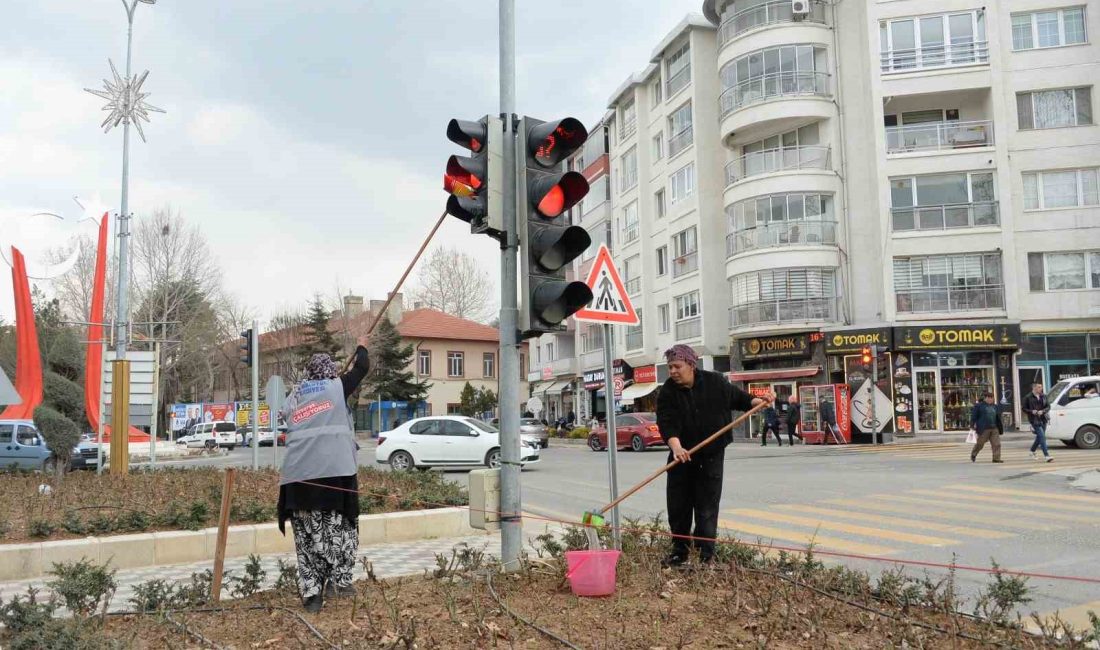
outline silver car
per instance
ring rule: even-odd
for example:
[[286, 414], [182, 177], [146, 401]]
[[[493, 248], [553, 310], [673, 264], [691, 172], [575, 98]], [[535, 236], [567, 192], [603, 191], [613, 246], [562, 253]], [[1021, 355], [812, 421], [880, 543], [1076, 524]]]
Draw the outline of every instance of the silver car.
[[547, 448], [549, 443], [549, 434], [547, 426], [543, 424], [540, 420], [533, 418], [521, 418], [520, 423], [520, 432], [522, 436], [528, 436], [536, 438], [539, 441], [541, 448]]

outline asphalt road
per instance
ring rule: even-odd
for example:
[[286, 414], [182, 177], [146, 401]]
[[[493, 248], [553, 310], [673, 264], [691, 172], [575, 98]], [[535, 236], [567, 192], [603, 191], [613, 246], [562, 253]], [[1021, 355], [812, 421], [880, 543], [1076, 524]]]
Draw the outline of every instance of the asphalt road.
[[[989, 567], [991, 559], [1008, 570], [1100, 579], [1100, 493], [1074, 488], [1074, 480], [1100, 471], [1100, 452], [1054, 447], [1055, 462], [1047, 464], [1028, 459], [1026, 442], [1006, 442], [1003, 464], [993, 464], [987, 447], [978, 463], [969, 463], [967, 444], [923, 442], [876, 447], [858, 446], [845, 447], [732, 445], [727, 451], [720, 523], [723, 530], [745, 541], [803, 549], [812, 540], [819, 551], [914, 561]], [[530, 514], [576, 522], [585, 510], [596, 510], [609, 501], [607, 454], [578, 446], [555, 445], [543, 452], [542, 461], [523, 470], [523, 509]], [[1031, 601], [1022, 611], [1049, 614], [1058, 609], [1073, 622], [1084, 625], [1089, 608], [1100, 613], [1100, 584], [1030, 577]], [[655, 449], [642, 453], [618, 453], [620, 493], [665, 463], [667, 450]], [[661, 477], [623, 504], [623, 517], [650, 518], [665, 511], [665, 481]], [[224, 456], [174, 464], [249, 465], [252, 450], [238, 449]], [[988, 574], [959, 571], [957, 580], [963, 593], [972, 596], [992, 581]], [[818, 557], [876, 571], [893, 567], [892, 563], [823, 555]], [[374, 445], [368, 442], [360, 452], [360, 464], [374, 467]], [[446, 471], [447, 479], [466, 484], [466, 471]], [[942, 569], [912, 567], [909, 574], [944, 573]], [[261, 461], [269, 465], [272, 449], [261, 448]]]

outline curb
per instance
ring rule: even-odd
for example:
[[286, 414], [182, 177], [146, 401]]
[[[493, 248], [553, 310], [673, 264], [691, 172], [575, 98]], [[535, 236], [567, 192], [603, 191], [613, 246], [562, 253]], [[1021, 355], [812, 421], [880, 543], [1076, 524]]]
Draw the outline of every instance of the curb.
[[[127, 569], [213, 560], [218, 529], [214, 527], [193, 531], [171, 531], [18, 544], [0, 545], [0, 581], [12, 581], [45, 576], [55, 563], [78, 561], [84, 559], [98, 563], [109, 563], [114, 569]], [[488, 534], [470, 527], [468, 509], [460, 507], [364, 515], [359, 516], [359, 543], [363, 545]], [[285, 535], [279, 532], [277, 523], [229, 526], [225, 558], [293, 552], [295, 539], [289, 529]]]

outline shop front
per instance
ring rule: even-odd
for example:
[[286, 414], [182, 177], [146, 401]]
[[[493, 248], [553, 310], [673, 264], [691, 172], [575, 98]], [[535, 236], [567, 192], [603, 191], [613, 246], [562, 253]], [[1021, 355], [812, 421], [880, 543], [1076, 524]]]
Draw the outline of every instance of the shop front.
[[[732, 347], [735, 355], [734, 367], [741, 366], [729, 373], [730, 382], [741, 382], [747, 392], [756, 396], [772, 391], [776, 396], [776, 406], [782, 420], [786, 418], [789, 407], [788, 399], [793, 394], [797, 394], [799, 386], [825, 383], [826, 379], [823, 369], [824, 357], [821, 348], [821, 332], [806, 332], [778, 336], [758, 337], [737, 340]], [[763, 432], [763, 415], [759, 413], [751, 417], [748, 428], [741, 435], [755, 438]]]
[[625, 387], [622, 393], [620, 402], [625, 409], [635, 413], [656, 412], [657, 393], [660, 385], [657, 381], [657, 369], [655, 365], [635, 367], [633, 374], [633, 383]]
[[911, 424], [915, 433], [960, 432], [969, 430], [971, 408], [987, 392], [992, 392], [1002, 409], [1006, 428], [1014, 428], [1017, 398], [1015, 389], [1016, 379], [1013, 370], [1013, 356], [1020, 345], [1021, 336], [1019, 324], [961, 325], [906, 326], [894, 328], [894, 345], [897, 352], [891, 369], [896, 397], [894, 406], [900, 421], [903, 408], [912, 409], [913, 417]]
[[[832, 384], [846, 384], [849, 397], [850, 441], [860, 443], [873, 443], [876, 433], [881, 441], [889, 440], [893, 435], [912, 435], [912, 406], [896, 388], [893, 375], [904, 370], [894, 371], [895, 354], [890, 351], [893, 347], [893, 330], [887, 327], [826, 331], [824, 335], [824, 351], [827, 356]], [[861, 352], [865, 346], [876, 346], [879, 352], [876, 363], [863, 363]]]
[[[603, 368], [583, 372], [583, 380], [589, 407], [588, 412], [593, 414], [603, 422], [608, 414], [605, 387], [605, 374]], [[633, 368], [622, 359], [614, 359], [612, 365], [613, 370], [612, 385], [612, 407], [616, 413], [621, 407], [621, 397], [627, 383], [633, 380]]]

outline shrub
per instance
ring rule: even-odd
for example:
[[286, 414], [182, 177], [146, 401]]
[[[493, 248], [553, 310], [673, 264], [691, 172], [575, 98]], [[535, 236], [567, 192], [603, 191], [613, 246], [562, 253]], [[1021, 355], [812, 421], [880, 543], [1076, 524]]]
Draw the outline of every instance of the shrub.
[[40, 406], [34, 410], [34, 422], [36, 427], [42, 435], [46, 443], [57, 459], [57, 468], [59, 475], [67, 468], [71, 457], [73, 448], [78, 444], [80, 437], [80, 429], [73, 421], [56, 410], [47, 406]]
[[43, 376], [43, 390], [44, 402], [49, 406], [79, 425], [85, 421], [84, 401], [83, 391], [78, 384], [55, 372], [46, 371]]
[[577, 427], [570, 431], [568, 435], [568, 439], [586, 439], [590, 435], [591, 431], [588, 427]]
[[33, 537], [44, 538], [48, 537], [56, 530], [56, 526], [51, 521], [38, 519], [40, 520], [32, 520], [29, 525], [29, 534]]
[[66, 607], [76, 616], [87, 616], [97, 610], [101, 605], [105, 610], [117, 588], [117, 583], [114, 578], [116, 570], [107, 570], [106, 565], [96, 565], [85, 559], [72, 563], [54, 563], [53, 568], [49, 573], [57, 578], [49, 583], [49, 587], [58, 595]]
[[176, 603], [177, 589], [173, 584], [161, 579], [154, 579], [134, 586], [133, 594], [129, 600], [134, 609], [143, 613], [158, 611], [172, 607]]
[[229, 593], [236, 598], [242, 598], [250, 596], [261, 590], [266, 577], [266, 572], [262, 567], [261, 558], [255, 554], [250, 554], [244, 569], [244, 573], [243, 577], [231, 579]]

